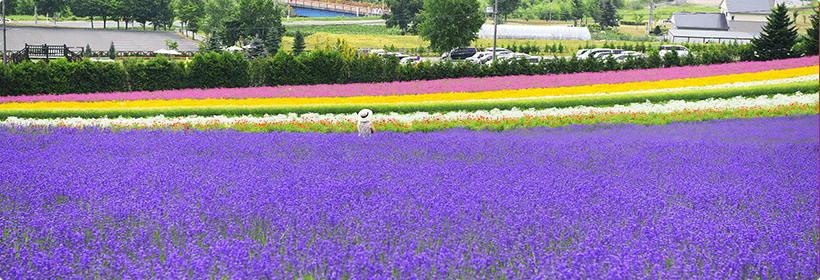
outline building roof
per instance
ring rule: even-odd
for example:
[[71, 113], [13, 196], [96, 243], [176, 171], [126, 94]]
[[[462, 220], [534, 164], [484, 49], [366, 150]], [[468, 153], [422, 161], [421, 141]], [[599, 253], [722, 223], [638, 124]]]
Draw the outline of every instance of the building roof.
[[762, 28], [767, 24], [767, 22], [755, 21], [729, 21], [729, 31], [742, 32], [747, 32], [758, 33], [762, 32]]
[[678, 12], [674, 12], [672, 15], [672, 20], [674, 23], [674, 28], [679, 29], [689, 29], [712, 30], [730, 30], [725, 15], [722, 13], [700, 13]]
[[767, 15], [772, 13], [772, 8], [767, 0], [722, 0], [725, 2], [728, 12], [728, 13], [741, 14], [765, 14]]
[[706, 38], [723, 39], [729, 39], [748, 40], [755, 37], [759, 37], [759, 33], [749, 32], [721, 31], [693, 30], [686, 30], [676, 29], [674, 30], [669, 30], [669, 34], [674, 37]]
[[[534, 39], [557, 40], [591, 40], [591, 35], [587, 27], [546, 26], [518, 25], [497, 25], [497, 38], [514, 39]], [[480, 38], [493, 38], [493, 25], [489, 24], [483, 24], [478, 34]]]

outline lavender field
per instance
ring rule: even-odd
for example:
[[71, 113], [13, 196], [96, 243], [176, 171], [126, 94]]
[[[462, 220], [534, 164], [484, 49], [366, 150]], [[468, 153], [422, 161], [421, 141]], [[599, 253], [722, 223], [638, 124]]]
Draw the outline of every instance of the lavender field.
[[818, 279], [818, 116], [808, 116], [726, 120], [656, 126], [601, 125], [491, 132], [479, 132], [460, 129], [426, 133], [377, 133], [367, 140], [352, 134], [280, 133], [245, 133], [226, 131], [119, 131], [64, 129], [0, 128], [0, 279], [72, 279], [76, 278], [131, 279], [204, 279], [209, 277], [235, 279], [327, 278], [332, 279], [440, 279], [451, 278], [514, 279], [610, 279], [669, 278], [732, 279], [745, 278]]

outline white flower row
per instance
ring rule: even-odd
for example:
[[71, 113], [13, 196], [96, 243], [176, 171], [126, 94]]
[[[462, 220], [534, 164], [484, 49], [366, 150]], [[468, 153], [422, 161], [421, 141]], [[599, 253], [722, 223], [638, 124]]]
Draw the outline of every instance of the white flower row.
[[[443, 114], [439, 113], [433, 114], [422, 112], [408, 114], [388, 113], [384, 114], [376, 113], [373, 118], [377, 121], [394, 121], [408, 123], [430, 119], [446, 120], [488, 118], [492, 119], [549, 116], [561, 116], [591, 114], [618, 113], [666, 113], [687, 110], [715, 109], [728, 110], [749, 107], [772, 107], [797, 103], [802, 104], [817, 104], [820, 100], [820, 96], [816, 94], [803, 94], [799, 92], [793, 95], [786, 95], [778, 94], [770, 98], [766, 96], [761, 96], [754, 98], [736, 97], [728, 99], [710, 99], [690, 102], [678, 100], [657, 104], [649, 102], [626, 105], [617, 105], [610, 107], [596, 107], [580, 106], [567, 108], [531, 109], [522, 110], [515, 108], [508, 110], [493, 109], [489, 111], [481, 110], [475, 112], [455, 111]], [[217, 123], [227, 125], [243, 123], [259, 124], [277, 122], [354, 122], [358, 120], [358, 116], [354, 113], [348, 114], [320, 114], [310, 113], [299, 116], [292, 113], [287, 115], [281, 114], [274, 116], [266, 115], [262, 117], [246, 116], [237, 117], [215, 116], [206, 117], [196, 116], [168, 118], [161, 115], [143, 118], [72, 118], [38, 119], [9, 117], [1, 124], [10, 125], [62, 126], [81, 127], [136, 126], [140, 127], [167, 126], [183, 123], [194, 124], [212, 124]]]

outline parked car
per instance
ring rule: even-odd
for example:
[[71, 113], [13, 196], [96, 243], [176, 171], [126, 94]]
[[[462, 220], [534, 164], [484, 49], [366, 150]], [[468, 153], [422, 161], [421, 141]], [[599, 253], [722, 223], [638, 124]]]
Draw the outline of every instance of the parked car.
[[409, 56], [401, 59], [399, 63], [402, 65], [406, 65], [410, 64], [411, 65], [415, 65], [419, 63], [420, 61], [419, 57], [415, 57]]
[[667, 52], [673, 51], [677, 52], [678, 56], [686, 56], [690, 54], [690, 53], [689, 49], [684, 46], [676, 45], [663, 45], [659, 46], [659, 54], [662, 58]]
[[624, 50], [618, 49], [608, 49], [608, 51], [601, 51], [595, 52], [592, 56], [597, 59], [600, 60], [606, 59], [608, 56], [613, 55], [619, 54], [623, 52], [624, 52]]
[[632, 51], [625, 51], [619, 54], [613, 55], [613, 58], [618, 62], [624, 62], [630, 57], [639, 58], [646, 58], [650, 57], [646, 54], [638, 52]]
[[473, 63], [479, 63], [480, 59], [481, 58], [486, 56], [489, 55], [491, 56], [493, 54], [486, 52], [478, 52], [472, 56], [465, 59], [465, 61]]
[[[505, 60], [509, 60], [522, 59], [520, 58], [526, 59], [530, 61], [530, 63], [537, 63], [544, 58], [536, 56], [534, 56], [528, 55], [530, 54], [518, 53], [508, 53], [506, 54], [500, 55], [496, 54], [496, 59], [500, 62]], [[485, 62], [483, 62], [487, 65], [491, 65], [493, 61], [490, 55], [490, 59], [489, 59]]]
[[591, 50], [589, 49], [581, 49], [579, 50], [575, 53], [575, 57], [579, 57], [584, 56]]
[[[496, 54], [497, 56], [500, 53], [511, 53], [513, 52], [505, 48], [495, 48]], [[485, 48], [484, 52], [488, 52], [492, 53], [493, 49], [494, 48]]]
[[478, 52], [476, 48], [474, 47], [457, 47], [448, 52], [444, 53], [441, 57], [444, 61], [444, 59], [459, 60], [463, 60], [474, 55], [474, 54]]

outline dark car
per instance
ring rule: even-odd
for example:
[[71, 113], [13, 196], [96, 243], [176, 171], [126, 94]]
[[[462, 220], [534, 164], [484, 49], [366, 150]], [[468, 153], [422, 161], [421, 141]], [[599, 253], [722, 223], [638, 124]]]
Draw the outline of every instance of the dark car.
[[477, 49], [474, 47], [459, 47], [453, 49], [449, 52], [446, 53], [442, 55], [442, 59], [461, 60], [471, 57], [475, 54], [477, 53]]

